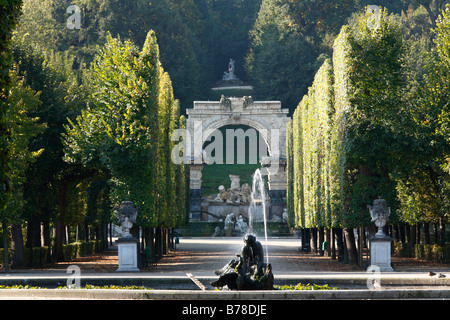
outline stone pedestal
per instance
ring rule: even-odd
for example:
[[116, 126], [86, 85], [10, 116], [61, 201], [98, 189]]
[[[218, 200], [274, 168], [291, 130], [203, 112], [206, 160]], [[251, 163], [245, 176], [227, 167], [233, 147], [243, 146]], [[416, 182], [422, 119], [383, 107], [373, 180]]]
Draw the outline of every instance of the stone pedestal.
[[391, 246], [392, 238], [386, 236], [380, 237], [375, 236], [369, 239], [370, 245], [370, 260], [371, 266], [382, 272], [394, 271], [391, 265]]
[[138, 263], [138, 239], [132, 237], [128, 238], [119, 238], [116, 242], [118, 245], [118, 260], [119, 266], [116, 272], [138, 272], [141, 270], [137, 267]]

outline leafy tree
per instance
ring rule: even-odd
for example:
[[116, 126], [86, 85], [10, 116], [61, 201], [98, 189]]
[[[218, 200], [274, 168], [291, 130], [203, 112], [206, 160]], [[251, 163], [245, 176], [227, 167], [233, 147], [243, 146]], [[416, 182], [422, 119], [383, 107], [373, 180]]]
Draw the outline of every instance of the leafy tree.
[[[72, 117], [83, 104], [83, 86], [79, 86], [77, 76], [71, 69], [73, 60], [60, 53], [50, 52], [40, 47], [28, 45], [26, 36], [21, 38], [15, 37], [13, 54], [18, 66], [19, 74], [24, 78], [25, 84], [29, 86], [34, 90], [40, 92], [40, 99], [42, 103], [39, 107], [30, 112], [30, 116], [39, 118], [42, 123], [46, 123], [47, 127], [45, 131], [30, 140], [30, 150], [36, 151], [43, 149], [41, 156], [28, 168], [24, 185], [24, 198], [27, 205], [24, 208], [23, 218], [27, 221], [27, 247], [41, 246], [41, 222], [48, 224], [59, 219], [59, 213], [65, 211], [57, 205], [64, 205], [66, 201], [58, 201], [58, 195], [61, 185], [67, 181], [65, 174], [70, 172], [69, 168], [62, 160], [62, 146], [60, 135], [63, 130], [63, 126], [67, 121], [67, 117]], [[44, 236], [49, 246], [50, 234]]]
[[155, 32], [149, 31], [144, 47], [141, 51], [129, 41], [122, 41], [109, 35], [105, 46], [100, 48], [88, 76], [92, 89], [88, 108], [83, 110], [74, 122], [70, 120], [64, 135], [65, 151], [65, 160], [69, 163], [79, 163], [106, 173], [109, 177], [110, 198], [112, 204], [117, 204], [126, 199], [133, 201], [139, 208], [138, 224], [145, 228], [161, 227], [165, 228], [175, 226], [177, 222], [175, 205], [179, 205], [176, 200], [184, 194], [176, 194], [177, 171], [170, 157], [172, 143], [170, 137], [178, 122], [179, 112], [179, 104], [174, 98], [170, 77], [161, 67]]
[[11, 52], [10, 43], [13, 31], [17, 23], [21, 10], [22, 1], [18, 0], [13, 1], [0, 1], [0, 18], [1, 23], [0, 40], [0, 53], [1, 51], [0, 65], [0, 146], [0, 209], [3, 210], [7, 190], [9, 185], [7, 176], [8, 158], [8, 148], [7, 141], [9, 134], [8, 122], [6, 117], [6, 113], [8, 108], [8, 99], [10, 83], [10, 77], [9, 70], [11, 66]]
[[154, 222], [155, 197], [154, 189], [156, 173], [156, 151], [158, 126], [157, 119], [157, 112], [159, 76], [159, 52], [153, 31], [149, 35], [142, 53], [129, 41], [123, 42], [108, 36], [106, 45], [101, 49], [93, 64], [90, 76], [92, 83], [92, 105], [77, 118], [77, 123], [70, 122], [65, 135], [66, 151], [66, 161], [71, 162], [77, 160], [86, 165], [97, 166], [110, 173], [111, 194], [113, 203], [119, 203], [127, 198], [140, 207], [140, 218], [145, 224]]
[[[408, 117], [413, 125], [406, 127], [412, 131], [411, 135], [414, 139], [411, 144], [414, 148], [410, 151], [410, 155], [399, 169], [399, 182], [397, 189], [401, 204], [400, 208], [403, 220], [411, 224], [432, 223], [439, 223], [441, 231], [441, 244], [444, 244], [445, 224], [448, 220], [448, 211], [450, 196], [449, 183], [448, 156], [450, 152], [448, 134], [449, 113], [448, 102], [449, 74], [450, 66], [448, 62], [449, 43], [447, 38], [448, 34], [449, 16], [448, 7], [437, 22], [435, 31], [434, 46], [424, 57], [425, 64], [419, 77], [412, 82], [408, 103], [409, 111]], [[427, 47], [431, 46], [427, 42]]]
[[[9, 70], [11, 66], [11, 52], [10, 43], [13, 31], [16, 25], [21, 12], [22, 0], [14, 0], [12, 1], [1, 1], [0, 4], [0, 88], [0, 213], [4, 217], [4, 208], [9, 187], [8, 174], [9, 148], [8, 141], [10, 133], [10, 129], [6, 115], [9, 105], [8, 96], [9, 98], [10, 78]], [[7, 237], [6, 239], [7, 230], [6, 219], [2, 216], [3, 238], [3, 244], [6, 250], [7, 247]], [[4, 264], [7, 270], [9, 269], [8, 250], [5, 251], [4, 258]]]
[[7, 117], [10, 123], [11, 133], [8, 143], [10, 150], [10, 169], [8, 173], [10, 184], [10, 188], [7, 198], [5, 211], [5, 222], [12, 225], [12, 245], [14, 252], [12, 263], [13, 267], [18, 267], [23, 266], [24, 262], [23, 249], [23, 238], [21, 225], [23, 220], [22, 214], [24, 206], [23, 185], [26, 180], [26, 174], [28, 168], [44, 150], [31, 151], [28, 146], [31, 139], [45, 130], [46, 125], [39, 123], [39, 119], [30, 117], [29, 114], [40, 106], [39, 93], [24, 85], [23, 80], [19, 79], [16, 69], [11, 69], [11, 75], [12, 85], [10, 93], [10, 105], [7, 113]]
[[345, 235], [350, 263], [357, 263], [355, 242], [352, 229], [370, 224], [370, 219], [366, 206], [380, 195], [388, 201], [393, 211], [391, 221], [395, 220], [396, 204], [396, 182], [394, 177], [396, 166], [406, 151], [405, 145], [409, 142], [408, 132], [402, 129], [405, 124], [411, 124], [405, 117], [408, 111], [402, 102], [406, 82], [403, 67], [405, 51], [400, 25], [395, 19], [384, 11], [381, 16], [380, 29], [370, 29], [367, 22], [370, 14], [359, 15], [358, 23], [351, 26], [344, 26], [335, 42], [333, 56], [333, 67], [327, 59], [316, 75], [313, 83], [295, 111], [293, 119], [293, 157], [294, 179], [293, 192], [298, 227], [306, 228], [343, 227]]
[[264, 0], [262, 4], [253, 28], [250, 30], [251, 44], [246, 63], [247, 70], [254, 85], [257, 97], [264, 99], [280, 99], [283, 105], [293, 111], [298, 103], [298, 98], [308, 94], [308, 88], [314, 79], [314, 75], [327, 57], [332, 54], [332, 43], [336, 33], [347, 21], [355, 7], [354, 1], [346, 1], [337, 3], [330, 1], [301, 1], [279, 0]]

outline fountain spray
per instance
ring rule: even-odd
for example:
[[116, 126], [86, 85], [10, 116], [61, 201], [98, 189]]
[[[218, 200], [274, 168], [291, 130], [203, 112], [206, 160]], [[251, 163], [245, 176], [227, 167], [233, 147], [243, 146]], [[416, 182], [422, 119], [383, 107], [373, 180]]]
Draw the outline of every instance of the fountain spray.
[[268, 245], [267, 227], [266, 206], [266, 194], [265, 192], [263, 176], [260, 169], [257, 169], [253, 176], [252, 183], [251, 204], [249, 208], [248, 214], [249, 218], [249, 233], [254, 233], [253, 223], [257, 218], [252, 216], [256, 213], [257, 203], [261, 203], [262, 209], [262, 217], [264, 224], [265, 243], [266, 255], [266, 263], [269, 264]]

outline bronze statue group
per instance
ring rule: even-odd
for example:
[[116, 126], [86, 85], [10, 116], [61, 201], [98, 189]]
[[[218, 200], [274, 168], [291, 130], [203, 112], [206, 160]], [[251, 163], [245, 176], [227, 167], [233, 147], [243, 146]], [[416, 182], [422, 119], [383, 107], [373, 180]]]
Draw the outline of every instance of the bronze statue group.
[[219, 276], [219, 279], [211, 283], [212, 286], [220, 288], [227, 287], [231, 290], [273, 290], [274, 277], [272, 273], [272, 265], [264, 262], [264, 251], [260, 242], [256, 240], [255, 236], [251, 234], [247, 234], [244, 238], [244, 245], [241, 250], [241, 253], [236, 255], [238, 259], [233, 259], [221, 269], [216, 271], [215, 274]]

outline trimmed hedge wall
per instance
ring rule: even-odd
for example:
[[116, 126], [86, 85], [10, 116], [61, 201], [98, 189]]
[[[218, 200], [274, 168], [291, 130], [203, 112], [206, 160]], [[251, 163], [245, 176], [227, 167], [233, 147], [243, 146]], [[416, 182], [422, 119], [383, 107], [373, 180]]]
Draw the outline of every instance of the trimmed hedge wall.
[[450, 245], [441, 246], [437, 244], [415, 244], [415, 256], [417, 259], [421, 259], [443, 263], [450, 263]]
[[33, 267], [37, 267], [42, 266], [49, 262], [49, 247], [47, 246], [43, 246], [41, 247], [35, 247], [31, 249], [29, 248], [24, 248], [24, 258], [26, 266]]
[[391, 177], [391, 171], [402, 147], [404, 136], [398, 130], [402, 107], [402, 93], [405, 86], [402, 66], [404, 47], [402, 37], [401, 26], [383, 10], [382, 14], [380, 32], [367, 29], [368, 15], [360, 17], [358, 24], [343, 27], [334, 42], [332, 60], [326, 59], [316, 74], [312, 85], [295, 110], [291, 121], [287, 126], [287, 165], [289, 178], [295, 180], [288, 187], [288, 215], [294, 215], [296, 228], [328, 228], [333, 227], [354, 228], [371, 224], [367, 205], [379, 196], [388, 201], [392, 210], [391, 222], [396, 220], [396, 183]]
[[[0, 248], [0, 268], [4, 268], [4, 248]], [[9, 260], [11, 263], [13, 254], [12, 250], [9, 250]]]
[[75, 242], [67, 245], [63, 245], [64, 257], [66, 261], [70, 261], [79, 257], [83, 257], [90, 256], [101, 251], [101, 240], [94, 240], [87, 242]]
[[[63, 245], [63, 249], [65, 261], [70, 261], [80, 257], [84, 257], [93, 255], [101, 251], [102, 246], [102, 242], [99, 240], [94, 240], [87, 242], [77, 242], [69, 244]], [[24, 248], [24, 258], [26, 267], [41, 267], [45, 265], [50, 262], [51, 258], [49, 255], [50, 251], [48, 246], [41, 246], [43, 247]], [[4, 249], [0, 247], [0, 268], [4, 267], [3, 263], [3, 259]], [[9, 250], [9, 262], [11, 263], [13, 258], [13, 254], [12, 250]]]
[[394, 242], [393, 248], [393, 252], [396, 256], [403, 257], [414, 257], [418, 259], [437, 262], [442, 263], [450, 263], [450, 244], [442, 246], [437, 244], [415, 244], [414, 247], [410, 246], [408, 243]]

